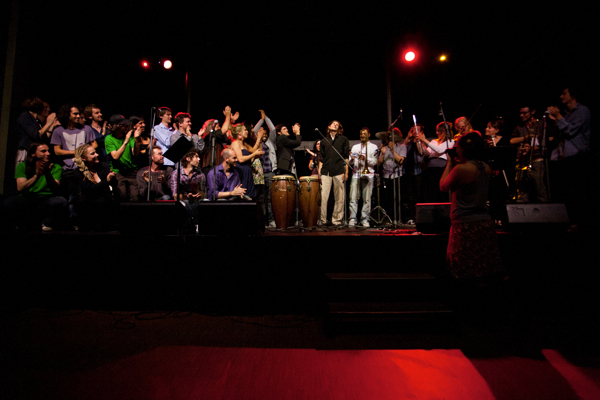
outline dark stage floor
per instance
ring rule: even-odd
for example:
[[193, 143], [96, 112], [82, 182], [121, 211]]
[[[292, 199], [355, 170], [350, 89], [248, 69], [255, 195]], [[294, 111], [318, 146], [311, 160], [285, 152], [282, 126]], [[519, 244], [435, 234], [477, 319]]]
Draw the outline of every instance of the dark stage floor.
[[271, 232], [252, 237], [183, 235], [159, 236], [65, 232], [5, 234], [0, 238], [5, 245], [2, 272], [2, 398], [104, 398], [343, 399], [439, 398], [458, 399], [595, 399], [600, 394], [599, 299], [597, 293], [599, 274], [594, 256], [595, 238], [590, 232], [542, 229], [532, 232], [498, 232], [499, 245], [510, 280], [487, 287], [458, 287], [444, 276], [446, 234], [419, 234], [413, 229], [383, 231], [372, 228], [313, 232]]

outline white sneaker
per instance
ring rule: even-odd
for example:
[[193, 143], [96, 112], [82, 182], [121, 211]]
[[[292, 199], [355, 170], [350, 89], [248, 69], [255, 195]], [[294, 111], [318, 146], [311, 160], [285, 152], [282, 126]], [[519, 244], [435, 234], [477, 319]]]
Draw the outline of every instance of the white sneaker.
[[411, 219], [409, 220], [408, 220], [406, 224], [409, 225], [415, 225], [415, 221]]
[[276, 224], [275, 221], [271, 221], [268, 225], [269, 228], [276, 228]]
[[351, 227], [357, 226], [356, 225], [356, 220], [352, 219], [349, 222], [348, 226]]
[[370, 225], [368, 221], [364, 221], [360, 224], [364, 227], [370, 227]]
[[52, 227], [47, 226], [43, 224], [42, 225], [42, 231], [46, 232], [51, 231], [52, 231]]

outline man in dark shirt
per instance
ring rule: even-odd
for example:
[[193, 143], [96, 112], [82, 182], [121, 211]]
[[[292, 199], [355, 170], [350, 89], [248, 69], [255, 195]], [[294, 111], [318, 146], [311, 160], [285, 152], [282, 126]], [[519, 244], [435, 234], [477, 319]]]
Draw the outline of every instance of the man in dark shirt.
[[173, 171], [172, 167], [164, 166], [164, 157], [159, 146], [153, 147], [152, 152], [151, 166], [142, 168], [137, 173], [137, 183], [139, 195], [139, 199], [144, 200], [148, 198], [148, 188], [150, 188], [150, 200], [168, 200], [172, 199], [170, 186], [171, 176]]
[[339, 121], [334, 120], [328, 125], [326, 138], [321, 141], [321, 156], [320, 165], [322, 185], [322, 193], [321, 208], [319, 224], [325, 225], [327, 217], [327, 205], [332, 185], [334, 188], [335, 204], [332, 216], [332, 224], [335, 226], [340, 226], [344, 217], [345, 189], [344, 184], [348, 177], [348, 160], [350, 151], [349, 146], [349, 140], [343, 136], [343, 127]]
[[295, 135], [295, 138], [291, 138], [287, 127], [283, 125], [276, 125], [277, 137], [276, 141], [277, 155], [277, 165], [279, 170], [278, 175], [291, 174], [295, 175], [296, 169], [294, 159], [294, 148], [301, 146], [302, 138], [300, 134], [300, 126], [297, 122], [293, 127], [293, 131]]

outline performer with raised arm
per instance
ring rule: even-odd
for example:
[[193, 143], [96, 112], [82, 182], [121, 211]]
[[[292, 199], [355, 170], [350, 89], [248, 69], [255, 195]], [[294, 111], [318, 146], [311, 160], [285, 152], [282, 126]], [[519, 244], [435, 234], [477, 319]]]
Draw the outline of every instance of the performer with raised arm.
[[277, 138], [276, 140], [277, 154], [278, 175], [296, 175], [296, 169], [294, 157], [294, 149], [300, 146], [302, 141], [302, 137], [300, 134], [300, 124], [296, 123], [292, 128], [295, 137], [292, 138], [287, 127], [281, 124], [276, 126]]
[[374, 175], [374, 168], [377, 163], [377, 156], [378, 150], [377, 146], [369, 141], [370, 133], [369, 129], [365, 127], [360, 130], [360, 139], [361, 143], [354, 145], [351, 150], [351, 154], [350, 163], [353, 168], [353, 175], [350, 190], [350, 213], [349, 226], [354, 226], [358, 223], [356, 217], [357, 213], [359, 192], [363, 203], [362, 205], [361, 216], [359, 223], [364, 227], [370, 227], [369, 221], [371, 206], [371, 196], [373, 191]]
[[423, 132], [417, 133], [417, 138], [425, 145], [424, 149], [428, 158], [427, 161], [427, 168], [423, 174], [423, 198], [426, 203], [448, 202], [449, 198], [447, 194], [439, 190], [439, 182], [445, 168], [447, 159], [446, 151], [454, 147], [455, 142], [451, 137], [452, 124], [448, 122], [441, 122], [436, 127], [436, 132], [437, 138], [430, 141], [426, 139]]
[[475, 284], [480, 280], [485, 280], [495, 277], [503, 277], [504, 270], [500, 257], [494, 223], [491, 218], [488, 210], [487, 203], [491, 170], [489, 166], [482, 161], [484, 148], [484, 140], [476, 133], [469, 133], [460, 138], [456, 147], [457, 161], [448, 156], [447, 164], [439, 184], [442, 191], [452, 191], [451, 220], [451, 227], [447, 251], [447, 256], [450, 272], [455, 278], [472, 280]]
[[[264, 110], [259, 110], [261, 114], [261, 118], [256, 125], [253, 130], [257, 136], [260, 134], [262, 138], [262, 149], [264, 153], [260, 158], [262, 164], [264, 177], [265, 189], [263, 207], [263, 211], [267, 218], [267, 225], [270, 227], [275, 228], [276, 226], [272, 209], [271, 198], [271, 194], [270, 190], [272, 179], [277, 169], [277, 164], [276, 143], [277, 133], [276, 128], [271, 121], [266, 115]], [[263, 125], [262, 124], [266, 122], [269, 129], [268, 134]]]
[[[230, 127], [231, 119], [231, 108], [227, 105], [223, 111], [225, 119], [221, 128], [217, 119], [211, 119], [205, 121], [201, 130], [203, 132], [202, 137], [204, 139], [206, 151], [202, 154], [202, 170], [207, 175], [209, 169], [223, 162], [221, 155], [225, 145], [231, 145], [231, 139], [227, 137], [227, 133]], [[214, 137], [215, 149], [212, 149], [212, 143]], [[214, 153], [214, 163], [212, 159]]]
[[322, 192], [321, 209], [319, 223], [322, 226], [326, 224], [327, 218], [327, 205], [332, 185], [334, 189], [335, 203], [332, 218], [332, 224], [335, 226], [341, 226], [344, 215], [345, 193], [344, 186], [345, 182], [348, 178], [348, 157], [350, 152], [349, 145], [349, 141], [343, 134], [343, 125], [338, 121], [333, 119], [328, 126], [327, 130], [327, 134], [321, 142], [321, 168]]
[[556, 122], [559, 133], [555, 139], [558, 143], [551, 154], [552, 202], [565, 202], [571, 224], [578, 225], [585, 221], [593, 206], [592, 197], [593, 190], [597, 190], [597, 176], [589, 180], [588, 172], [593, 171], [590, 142], [591, 136], [590, 122], [591, 118], [590, 110], [578, 102], [579, 93], [575, 87], [571, 86], [563, 90], [560, 98], [567, 111], [564, 117], [558, 107], [552, 106], [547, 108], [551, 119]]
[[257, 195], [256, 189], [254, 183], [252, 164], [256, 158], [260, 157], [264, 153], [262, 149], [262, 137], [259, 137], [254, 144], [254, 146], [250, 147], [247, 142], [248, 138], [248, 130], [244, 124], [238, 124], [231, 130], [232, 140], [231, 149], [235, 152], [238, 162], [237, 167], [239, 170], [242, 187], [246, 189], [246, 193], [251, 199], [256, 199]]

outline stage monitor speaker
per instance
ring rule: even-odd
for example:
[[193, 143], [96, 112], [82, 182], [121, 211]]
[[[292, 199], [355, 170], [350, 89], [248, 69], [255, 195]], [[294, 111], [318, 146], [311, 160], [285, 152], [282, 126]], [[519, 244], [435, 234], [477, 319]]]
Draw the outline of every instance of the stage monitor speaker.
[[517, 203], [515, 204], [507, 204], [507, 214], [509, 227], [514, 228], [538, 228], [540, 227], [545, 228], [549, 227], [566, 228], [569, 224], [568, 215], [564, 203]]
[[450, 228], [450, 217], [451, 203], [416, 203], [416, 225], [417, 231], [424, 233], [442, 233], [449, 232]]
[[200, 235], [233, 236], [256, 236], [260, 232], [264, 232], [265, 228], [263, 214], [259, 204], [255, 202], [244, 202], [219, 201], [215, 202], [201, 202], [198, 207], [198, 232]]
[[172, 200], [173, 201], [160, 201], [133, 203], [121, 203], [120, 208], [119, 230], [123, 234], [150, 235], [154, 236], [178, 234], [181, 229], [189, 226], [189, 215], [182, 204], [180, 202]]

